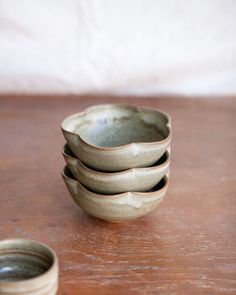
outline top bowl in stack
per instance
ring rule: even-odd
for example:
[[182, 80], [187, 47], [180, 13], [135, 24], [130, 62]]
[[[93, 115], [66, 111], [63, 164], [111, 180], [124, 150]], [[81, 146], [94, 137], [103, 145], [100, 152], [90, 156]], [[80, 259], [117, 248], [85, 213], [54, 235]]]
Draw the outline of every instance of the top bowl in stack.
[[[89, 183], [89, 180], [81, 184], [81, 179], [85, 179], [89, 169], [89, 175], [97, 175], [110, 178], [112, 173], [118, 173], [113, 178], [114, 182], [124, 170], [127, 177], [137, 174], [138, 170], [144, 167], [155, 166], [142, 171], [142, 173], [148, 173], [158, 169], [158, 160], [168, 151], [169, 155], [171, 136], [171, 127], [169, 115], [154, 109], [140, 108], [128, 105], [120, 105], [110, 104], [90, 107], [83, 112], [72, 115], [66, 118], [62, 123], [62, 131], [69, 147], [78, 161], [74, 161], [75, 165], [84, 165], [83, 169], [77, 169], [81, 173], [86, 170], [87, 172], [83, 177], [78, 177], [78, 174], [73, 173], [76, 169], [70, 169], [79, 184], [77, 188], [83, 186], [82, 192], [75, 191], [76, 182], [71, 181], [71, 176], [67, 174], [68, 169], [64, 169], [63, 176], [65, 181], [72, 195], [76, 201], [81, 207], [94, 216], [111, 221], [117, 221], [129, 219], [143, 215], [150, 211], [146, 208], [143, 212], [133, 212], [127, 219], [123, 210], [116, 216], [116, 209], [119, 203], [124, 207], [119, 201], [112, 210], [107, 204], [107, 198], [112, 197], [112, 202], [117, 201], [122, 194], [126, 194], [129, 199], [131, 192], [119, 190], [120, 194], [111, 195], [112, 190], [106, 191], [101, 195], [101, 189], [96, 191], [96, 186], [92, 185], [93, 191], [89, 191], [84, 184]], [[98, 212], [95, 215], [93, 209], [91, 213], [91, 205], [86, 204], [82, 200], [86, 190], [88, 195], [94, 194], [95, 199], [99, 198], [101, 203], [96, 210], [98, 211], [111, 210], [109, 218]], [[163, 170], [166, 174], [164, 182], [165, 189], [168, 183], [169, 165], [168, 161], [167, 169]], [[135, 199], [140, 193], [145, 200], [145, 194], [150, 194], [150, 192], [142, 192], [134, 191]], [[75, 196], [72, 194], [80, 194], [81, 197]], [[131, 169], [128, 174], [127, 169]], [[118, 186], [122, 186], [122, 181]], [[123, 216], [119, 215], [122, 211]], [[130, 203], [128, 207], [133, 206]], [[102, 196], [106, 198], [101, 199]]]
[[126, 105], [111, 105], [101, 105], [90, 107], [83, 112], [72, 115], [66, 118], [62, 123], [62, 132], [69, 146], [75, 155], [84, 163], [90, 167], [102, 171], [120, 171], [132, 168], [149, 166], [158, 161], [170, 145], [171, 137], [170, 119], [168, 115], [154, 109], [142, 108]]

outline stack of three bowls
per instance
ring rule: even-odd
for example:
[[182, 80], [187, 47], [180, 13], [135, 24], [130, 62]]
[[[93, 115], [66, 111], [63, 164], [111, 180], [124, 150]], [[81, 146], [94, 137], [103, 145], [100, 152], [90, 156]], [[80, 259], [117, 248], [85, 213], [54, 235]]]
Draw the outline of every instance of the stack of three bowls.
[[142, 108], [126, 105], [117, 105], [111, 104], [90, 107], [83, 112], [69, 116], [62, 122], [62, 132], [67, 142], [63, 149], [63, 155], [67, 164], [62, 173], [65, 182], [72, 197], [81, 208], [94, 217], [109, 221], [123, 221], [133, 219], [144, 215], [153, 210], [162, 200], [167, 190], [169, 173], [170, 157], [171, 126], [169, 115], [154, 109]]

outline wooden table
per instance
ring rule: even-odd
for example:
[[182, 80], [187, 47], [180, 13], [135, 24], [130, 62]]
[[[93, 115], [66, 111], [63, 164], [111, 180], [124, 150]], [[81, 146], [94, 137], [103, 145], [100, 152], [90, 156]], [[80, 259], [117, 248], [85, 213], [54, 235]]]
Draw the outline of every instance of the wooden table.
[[[30, 238], [45, 242], [57, 252], [60, 262], [60, 295], [120, 294], [236, 294], [236, 102], [236, 98], [213, 98], [129, 97], [52, 97], [43, 97], [0, 96], [0, 189], [0, 238]], [[66, 115], [83, 110], [86, 106], [107, 102], [129, 103], [163, 109], [171, 115], [173, 127], [171, 170], [171, 183], [166, 197], [159, 208], [146, 217], [127, 223], [109, 224], [90, 217], [80, 210], [70, 197], [59, 173], [64, 165], [61, 151], [64, 140], [60, 130], [60, 123]]]

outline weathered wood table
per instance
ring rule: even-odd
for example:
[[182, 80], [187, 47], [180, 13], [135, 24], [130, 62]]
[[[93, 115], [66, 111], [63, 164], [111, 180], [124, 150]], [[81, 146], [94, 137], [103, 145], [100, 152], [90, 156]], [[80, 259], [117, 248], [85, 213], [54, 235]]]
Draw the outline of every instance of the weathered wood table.
[[[0, 239], [20, 237], [39, 240], [48, 244], [57, 252], [60, 262], [60, 295], [117, 294], [236, 294], [236, 98], [198, 98], [118, 97], [46, 97], [0, 96]], [[158, 108], [169, 113], [172, 118], [173, 131], [170, 186], [166, 197], [159, 208], [146, 217], [128, 223], [110, 224], [91, 218], [80, 210], [71, 198], [61, 178], [60, 171], [64, 165], [61, 150], [64, 141], [60, 129], [60, 124], [63, 118], [71, 113], [80, 111], [89, 105], [107, 102], [122, 103], [128, 102], [132, 104]]]

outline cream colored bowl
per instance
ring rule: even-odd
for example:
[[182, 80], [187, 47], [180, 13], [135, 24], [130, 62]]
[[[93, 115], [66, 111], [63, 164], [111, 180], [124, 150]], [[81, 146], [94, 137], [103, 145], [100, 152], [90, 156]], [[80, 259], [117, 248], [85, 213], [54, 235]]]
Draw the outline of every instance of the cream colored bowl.
[[67, 165], [74, 176], [80, 183], [89, 189], [95, 192], [105, 194], [114, 194], [121, 193], [129, 191], [147, 191], [153, 187], [163, 178], [165, 174], [169, 173], [169, 166], [170, 162], [169, 157], [169, 153], [168, 151], [161, 157], [157, 163], [150, 167], [138, 168], [129, 169], [121, 172], [106, 172], [106, 173], [91, 169], [74, 156], [68, 145], [65, 145], [63, 149], [63, 155], [67, 164]]
[[154, 109], [142, 108], [126, 105], [108, 104], [110, 105], [101, 105], [90, 107], [83, 112], [72, 115], [68, 117], [63, 121], [61, 126], [63, 134], [73, 153], [83, 162], [94, 169], [102, 171], [120, 171], [132, 168], [149, 166], [158, 161], [170, 145], [171, 137], [170, 117], [164, 113]]
[[73, 177], [68, 167], [65, 167], [62, 173], [63, 178], [72, 197], [77, 204], [84, 210], [91, 215], [100, 219], [113, 222], [130, 220], [145, 215], [150, 212], [158, 206], [164, 197], [168, 187], [168, 177], [166, 176], [151, 190], [147, 192], [128, 192], [120, 194], [112, 195], [97, 194], [87, 189]]

